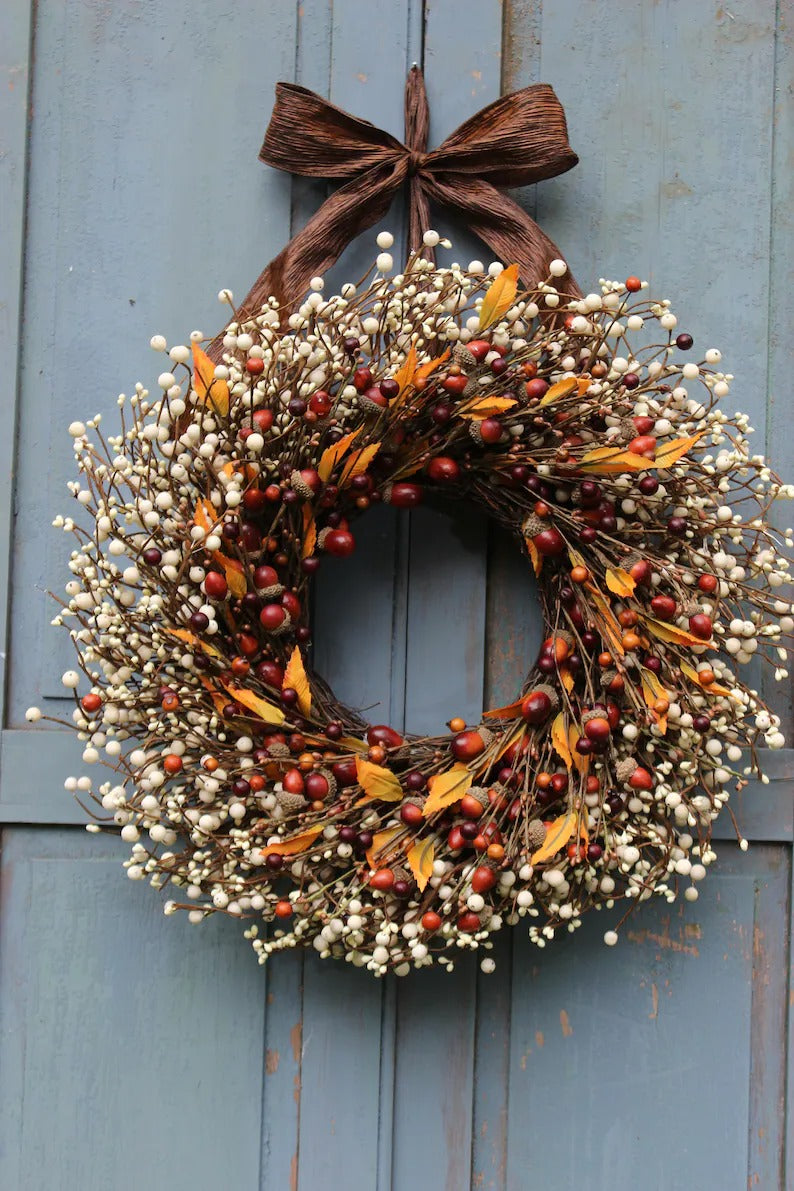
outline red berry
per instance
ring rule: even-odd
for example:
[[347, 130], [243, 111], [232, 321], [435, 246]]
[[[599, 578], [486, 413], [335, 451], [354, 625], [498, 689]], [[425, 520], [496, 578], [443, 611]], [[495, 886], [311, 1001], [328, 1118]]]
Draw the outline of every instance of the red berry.
[[425, 930], [433, 932], [437, 931], [442, 924], [442, 920], [440, 916], [437, 912], [430, 910], [423, 915], [421, 920], [422, 926]]
[[281, 601], [282, 605], [290, 615], [293, 621], [298, 620], [302, 612], [301, 603], [293, 591], [287, 591], [282, 594]]
[[306, 796], [312, 801], [322, 801], [327, 798], [330, 790], [329, 782], [326, 776], [320, 773], [309, 773], [305, 779], [305, 788]]
[[329, 394], [323, 390], [318, 390], [312, 396], [309, 402], [309, 409], [320, 417], [325, 417], [331, 410], [332, 400]]
[[536, 377], [526, 382], [525, 391], [527, 397], [531, 400], [538, 400], [543, 397], [548, 390], [549, 386], [545, 380], [539, 377]]
[[396, 748], [403, 744], [403, 737], [395, 730], [389, 726], [385, 725], [371, 725], [367, 731], [367, 740], [370, 745], [381, 745], [387, 748]]
[[649, 583], [652, 576], [652, 569], [649, 563], [643, 559], [635, 561], [630, 568], [629, 573], [636, 583], [640, 585], [645, 585]]
[[300, 770], [296, 768], [292, 768], [285, 773], [282, 779], [282, 785], [285, 791], [291, 794], [303, 794], [305, 785], [304, 777]]
[[486, 356], [491, 349], [491, 345], [486, 340], [473, 340], [466, 344], [466, 348], [471, 354], [477, 362], [481, 362]]
[[460, 469], [457, 461], [450, 457], [444, 456], [439, 456], [432, 459], [427, 466], [427, 473], [430, 479], [439, 482], [453, 482], [457, 480], [460, 473]]
[[584, 728], [584, 734], [588, 740], [597, 743], [603, 743], [609, 739], [611, 732], [611, 726], [608, 719], [600, 716], [589, 719]]
[[456, 759], [462, 761], [469, 761], [480, 755], [485, 749], [485, 743], [479, 732], [475, 730], [469, 730], [456, 734], [451, 743], [451, 751]]
[[676, 602], [673, 598], [663, 595], [657, 595], [651, 601], [651, 609], [655, 617], [664, 621], [671, 621], [675, 616], [677, 608]]
[[450, 375], [443, 380], [441, 386], [444, 390], [454, 396], [458, 396], [462, 395], [468, 384], [468, 378], [464, 373], [454, 375]]
[[551, 700], [547, 693], [539, 690], [528, 694], [521, 703], [521, 713], [526, 722], [532, 724], [541, 724], [547, 720], [552, 710]]
[[370, 386], [363, 394], [367, 399], [380, 407], [385, 408], [388, 406], [388, 402], [386, 398], [379, 387], [375, 386]]
[[478, 915], [471, 910], [462, 914], [458, 920], [458, 927], [463, 932], [471, 934], [475, 933], [480, 928], [480, 919]]
[[332, 764], [331, 768], [334, 776], [341, 787], [349, 787], [356, 784], [358, 780], [358, 776], [354, 758]]
[[369, 881], [370, 885], [375, 889], [381, 891], [388, 891], [393, 887], [395, 880], [394, 874], [392, 870], [388, 868], [382, 868], [375, 872]]
[[306, 468], [300, 470], [300, 475], [301, 479], [306, 486], [310, 488], [313, 493], [317, 493], [321, 486], [321, 480], [318, 472], [312, 468]]
[[355, 541], [353, 535], [349, 531], [340, 529], [332, 529], [327, 535], [324, 540], [323, 548], [330, 554], [334, 556], [343, 558], [348, 557], [353, 553], [355, 546]]
[[479, 866], [472, 875], [471, 884], [473, 892], [481, 894], [490, 890], [496, 883], [497, 878], [494, 870], [488, 866]]
[[699, 590], [707, 594], [713, 594], [717, 590], [719, 583], [717, 577], [711, 574], [702, 574], [698, 580], [698, 586]]
[[689, 628], [693, 635], [705, 641], [710, 639], [712, 635], [713, 627], [710, 617], [703, 613], [697, 613], [689, 618]]
[[264, 360], [258, 357], [249, 357], [246, 362], [246, 370], [251, 376], [260, 375], [264, 370]]
[[163, 764], [163, 768], [168, 775], [173, 775], [181, 771], [183, 764], [182, 757], [176, 754], [169, 754], [164, 757]]
[[631, 276], [626, 279], [625, 285], [628, 292], [638, 292], [642, 287], [642, 282], [637, 276]]
[[282, 899], [277, 902], [274, 911], [275, 916], [282, 919], [290, 917], [293, 912], [292, 904], [287, 899]]
[[541, 531], [532, 538], [532, 540], [539, 553], [545, 556], [557, 556], [563, 554], [566, 548], [565, 541], [558, 529], [552, 526]]
[[630, 787], [636, 790], [650, 791], [653, 787], [653, 779], [651, 774], [645, 769], [638, 766], [629, 780]]
[[257, 589], [264, 589], [276, 585], [279, 581], [277, 573], [273, 567], [266, 565], [256, 567], [253, 574], [254, 584]]
[[500, 441], [502, 434], [502, 426], [498, 419], [491, 417], [485, 417], [479, 424], [480, 434], [483, 442], [490, 444], [494, 444]]
[[281, 605], [275, 604], [267, 604], [262, 609], [259, 615], [260, 622], [266, 630], [273, 631], [281, 627], [286, 619], [287, 612]]
[[252, 422], [254, 426], [260, 433], [264, 433], [271, 428], [274, 420], [273, 412], [269, 409], [257, 409], [252, 416]]
[[81, 704], [83, 710], [89, 714], [96, 712], [102, 704], [102, 700], [99, 694], [91, 692], [82, 697]]
[[401, 805], [400, 812], [400, 817], [403, 823], [411, 827], [417, 828], [423, 823], [423, 815], [422, 808], [416, 803], [410, 801], [406, 801]]
[[256, 675], [262, 682], [269, 686], [280, 689], [282, 685], [284, 677], [284, 673], [282, 667], [275, 662], [270, 660], [265, 660], [258, 664], [256, 668]]
[[467, 819], [474, 820], [480, 818], [483, 813], [484, 808], [480, 801], [470, 794], [465, 794], [461, 800], [459, 806], [460, 813]]
[[358, 393], [364, 393], [372, 384], [373, 377], [371, 371], [368, 367], [362, 366], [355, 370], [353, 377], [353, 383]]
[[389, 503], [394, 506], [400, 508], [413, 508], [417, 506], [421, 503], [423, 494], [420, 485], [408, 482], [398, 482], [392, 485]]
[[204, 582], [204, 586], [206, 594], [213, 599], [224, 599], [228, 591], [228, 585], [224, 575], [216, 571], [211, 571], [207, 573]]
[[644, 434], [638, 436], [631, 441], [628, 446], [628, 451], [635, 454], [647, 457], [652, 457], [655, 453], [657, 445], [657, 439], [652, 435]]

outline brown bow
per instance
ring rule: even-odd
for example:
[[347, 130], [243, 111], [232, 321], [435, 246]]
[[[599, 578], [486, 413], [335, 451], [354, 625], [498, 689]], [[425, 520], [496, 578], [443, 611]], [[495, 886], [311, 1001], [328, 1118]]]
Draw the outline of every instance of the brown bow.
[[[522, 186], [564, 173], [579, 161], [568, 143], [564, 111], [550, 85], [536, 84], [496, 100], [465, 122], [436, 149], [427, 153], [429, 111], [422, 72], [414, 65], [407, 78], [405, 98], [405, 144], [365, 120], [350, 115], [317, 94], [295, 84], [279, 83], [276, 88], [276, 102], [259, 157], [264, 163], [298, 175], [345, 180], [262, 273], [235, 315], [240, 318], [258, 311], [270, 295], [277, 297], [283, 310], [290, 311], [304, 298], [312, 277], [324, 274], [354, 237], [383, 218], [404, 182], [409, 182], [409, 248], [422, 248], [422, 233], [430, 227], [430, 201], [458, 216], [505, 263], [518, 263], [522, 280], [530, 287], [548, 278], [548, 263], [561, 253], [528, 214], [496, 187]], [[567, 293], [581, 294], [569, 273], [556, 282]]]

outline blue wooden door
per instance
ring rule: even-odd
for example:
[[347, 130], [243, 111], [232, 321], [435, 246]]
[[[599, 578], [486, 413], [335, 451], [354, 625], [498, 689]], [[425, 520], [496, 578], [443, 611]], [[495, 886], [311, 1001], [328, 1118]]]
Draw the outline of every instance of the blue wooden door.
[[[4, 716], [0, 776], [3, 881], [0, 902], [0, 1186], [6, 1191], [203, 1191], [226, 1186], [237, 1191], [432, 1191], [556, 1189], [715, 1191], [785, 1188], [786, 1123], [791, 1181], [794, 1143], [784, 1092], [792, 1064], [791, 919], [792, 751], [775, 754], [769, 785], [748, 790], [737, 811], [752, 848], [744, 855], [722, 823], [719, 864], [694, 905], [644, 910], [612, 951], [602, 946], [603, 917], [542, 953], [518, 930], [500, 939], [494, 976], [462, 961], [452, 975], [430, 972], [378, 982], [353, 968], [292, 954], [261, 970], [235, 924], [164, 919], [156, 895], [123, 879], [120, 845], [87, 836], [62, 779], [81, 768], [73, 740], [25, 725], [24, 709], [35, 701], [58, 713], [68, 643], [53, 638], [45, 589], [60, 587], [65, 552], [49, 521], [66, 503], [70, 420], [103, 410], [111, 421], [117, 391], [153, 374], [147, 339], [157, 330], [180, 342], [193, 327], [214, 332], [222, 317], [213, 295], [223, 285], [243, 290], [324, 195], [324, 187], [267, 171], [255, 159], [278, 79], [295, 79], [401, 136], [403, 79], [413, 60], [426, 68], [433, 143], [498, 93], [538, 80], [552, 82], [565, 106], [580, 168], [521, 197], [563, 249], [582, 285], [639, 272], [670, 298], [702, 346], [721, 345], [762, 444], [782, 472], [794, 473], [790, 412], [793, 27], [792, 0], [381, 0], [252, 0], [200, 5], [183, 0], [5, 0], [0, 11], [0, 211], [0, 335], [3, 347], [0, 488]], [[318, 596], [317, 659], [342, 696], [399, 726], [438, 729], [452, 713], [475, 720], [484, 702], [506, 702], [537, 644], [539, 628], [530, 579], [506, 542], [469, 511], [457, 517], [373, 513], [343, 586], [329, 567]], [[345, 254], [336, 277], [354, 276], [374, 251], [371, 237]], [[466, 261], [483, 250], [456, 233], [454, 252]]]

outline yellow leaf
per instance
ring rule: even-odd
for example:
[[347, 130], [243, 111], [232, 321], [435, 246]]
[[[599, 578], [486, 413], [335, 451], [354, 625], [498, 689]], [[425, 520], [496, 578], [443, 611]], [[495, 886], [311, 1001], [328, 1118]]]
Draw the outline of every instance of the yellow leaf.
[[606, 585], [611, 592], [623, 598], [631, 596], [635, 590], [636, 584], [630, 573], [622, 568], [608, 568], [605, 574]]
[[215, 551], [212, 556], [214, 561], [223, 569], [229, 589], [236, 598], [241, 598], [247, 593], [247, 584], [243, 566], [238, 560], [230, 558], [219, 551]]
[[284, 856], [295, 855], [307, 850], [323, 830], [323, 825], [316, 825], [297, 835], [278, 843], [268, 845], [261, 849], [261, 854], [266, 857], [273, 854]]
[[576, 828], [576, 814], [568, 813], [555, 820], [548, 829], [544, 843], [530, 856], [530, 862], [534, 865], [550, 859], [568, 843]]
[[467, 405], [466, 409], [460, 413], [461, 417], [478, 421], [503, 412], [514, 407], [517, 403], [516, 399], [505, 397], [483, 397]]
[[530, 559], [532, 563], [534, 572], [536, 577], [540, 575], [543, 565], [543, 557], [540, 553], [530, 537], [526, 537], [525, 542]]
[[343, 486], [354, 478], [364, 473], [380, 449], [381, 443], [377, 441], [351, 454], [344, 467], [339, 482], [339, 487]]
[[[367, 742], [359, 738], [347, 736], [342, 736], [338, 742], [338, 747], [346, 750], [352, 753], [364, 753], [368, 752], [370, 746]], [[328, 746], [326, 741], [324, 747]]]
[[574, 765], [580, 774], [585, 774], [589, 768], [589, 757], [578, 752], [575, 747], [576, 743], [580, 737], [580, 731], [572, 724], [569, 728], [569, 733], [568, 738], [571, 757]]
[[236, 688], [226, 684], [221, 684], [232, 699], [252, 712], [265, 722], [276, 725], [281, 725], [286, 718], [284, 713], [268, 701], [245, 688]]
[[569, 770], [573, 763], [568, 741], [568, 735], [564, 713], [560, 711], [552, 724], [551, 735], [552, 745]]
[[407, 852], [407, 860], [410, 868], [416, 879], [420, 892], [424, 890], [433, 871], [434, 852], [435, 852], [433, 839], [418, 840]]
[[519, 267], [516, 263], [503, 270], [493, 281], [482, 302], [479, 314], [479, 327], [481, 331], [486, 329], [501, 318], [512, 306], [516, 298], [519, 272]]
[[403, 364], [394, 375], [393, 379], [398, 383], [401, 392], [406, 387], [411, 384], [415, 376], [417, 368], [417, 355], [415, 345], [412, 343], [408, 354]]
[[688, 646], [702, 646], [708, 644], [704, 640], [674, 625], [660, 621], [640, 613], [640, 617], [650, 633], [666, 643]]
[[229, 410], [230, 396], [229, 386], [225, 380], [215, 378], [215, 365], [209, 357], [198, 345], [194, 344], [192, 349], [193, 357], [193, 388], [200, 400], [205, 403], [209, 399], [217, 413], [223, 416], [227, 415]]
[[622, 643], [622, 633], [620, 625], [615, 617], [607, 600], [591, 582], [586, 585], [591, 594], [593, 602], [600, 611], [602, 618], [602, 628], [608, 639], [610, 647], [618, 656], [624, 656], [625, 652]]
[[301, 552], [301, 557], [304, 558], [311, 556], [316, 548], [317, 534], [316, 523], [313, 514], [311, 504], [307, 502], [303, 507], [303, 538]]
[[472, 783], [472, 776], [466, 765], [457, 762], [450, 770], [429, 779], [428, 784], [430, 791], [423, 808], [423, 814], [427, 817], [459, 801], [467, 791]]
[[575, 680], [574, 676], [566, 665], [561, 665], [559, 672], [561, 682], [565, 690], [570, 693], [575, 684]]
[[538, 404], [540, 406], [546, 406], [571, 394], [575, 389], [578, 390], [579, 386], [578, 378], [571, 376], [560, 380], [551, 385]]
[[203, 651], [211, 656], [219, 657], [221, 655], [219, 650], [208, 642], [196, 636], [188, 630], [180, 628], [170, 628], [165, 630], [171, 635], [176, 637], [190, 645]]
[[641, 668], [640, 675], [641, 686], [646, 705], [653, 713], [662, 735], [666, 735], [667, 727], [667, 714], [655, 712], [654, 705], [658, 699], [669, 699], [669, 695], [655, 674], [645, 668]]
[[354, 431], [344, 436], [323, 451], [318, 464], [318, 473], [323, 483], [327, 483], [336, 465], [345, 453], [362, 428], [360, 427]]
[[358, 801], [357, 805], [374, 800], [389, 802], [402, 801], [403, 793], [399, 780], [391, 770], [372, 763], [357, 756], [355, 760], [357, 775], [359, 784], [365, 792], [366, 798]]
[[374, 834], [372, 844], [365, 854], [370, 868], [377, 868], [376, 858], [387, 849], [394, 840], [405, 831], [404, 826], [400, 825], [388, 828], [380, 832]]
[[691, 437], [678, 438], [666, 443], [657, 450], [652, 466], [659, 469], [665, 469], [672, 466], [697, 443], [705, 432], [703, 431]]
[[701, 680], [699, 672], [682, 659], [678, 664], [681, 671], [692, 681], [698, 684], [704, 692], [730, 698], [734, 698], [732, 691], [714, 682], [705, 685]]
[[201, 677], [201, 683], [210, 695], [216, 711], [222, 716], [228, 700], [222, 696], [207, 678]]
[[653, 466], [653, 462], [645, 457], [634, 453], [616, 448], [604, 447], [599, 447], [586, 452], [580, 459], [578, 463], [578, 469], [592, 474], [621, 474], [628, 471], [639, 471], [646, 470]]
[[297, 692], [299, 709], [304, 716], [309, 716], [311, 709], [311, 691], [299, 647], [295, 645], [284, 673], [282, 688], [292, 688]]

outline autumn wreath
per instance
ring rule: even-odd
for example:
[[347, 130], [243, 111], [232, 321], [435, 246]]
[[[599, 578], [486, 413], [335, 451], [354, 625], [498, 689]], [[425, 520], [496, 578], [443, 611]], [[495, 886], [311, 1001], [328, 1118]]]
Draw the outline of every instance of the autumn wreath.
[[[373, 274], [326, 297], [322, 276], [288, 317], [274, 297], [234, 316], [209, 356], [195, 332], [190, 346], [151, 342], [168, 359], [155, 399], [141, 385], [121, 406], [121, 429], [105, 438], [97, 418], [70, 426], [80, 478], [71, 486], [83, 517], [55, 522], [78, 538], [59, 624], [68, 625], [83, 671], [66, 672], [86, 764], [104, 760], [117, 771], [111, 780], [69, 779], [66, 785], [95, 806], [91, 830], [113, 829], [132, 845], [127, 875], [170, 890], [166, 913], [185, 908], [194, 922], [218, 911], [243, 920], [261, 962], [276, 951], [304, 945], [382, 974], [440, 962], [450, 969], [460, 949], [491, 948], [494, 932], [527, 916], [531, 940], [541, 946], [561, 928], [574, 931], [588, 909], [682, 894], [692, 900], [713, 858], [711, 828], [732, 787], [758, 771], [758, 746], [782, 747], [779, 720], [737, 673], [758, 655], [770, 657], [780, 680], [794, 620], [779, 590], [788, 580], [790, 536], [771, 527], [770, 504], [793, 494], [749, 448], [747, 418], [727, 419], [719, 405], [730, 389], [717, 350], [698, 351], [666, 301], [651, 300], [636, 277], [581, 295], [558, 258], [531, 288], [520, 287], [518, 266], [438, 267], [417, 250], [396, 274], [385, 232]], [[413, 509], [429, 492], [472, 502], [510, 530], [534, 570], [545, 627], [543, 646], [514, 702], [437, 737], [404, 736], [389, 725], [369, 726], [311, 670], [309, 602], [311, 578], [328, 555], [345, 558], [355, 550], [356, 521], [376, 502]]]

